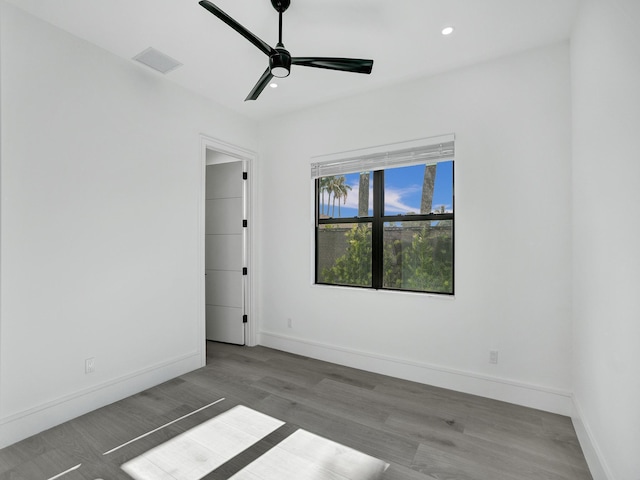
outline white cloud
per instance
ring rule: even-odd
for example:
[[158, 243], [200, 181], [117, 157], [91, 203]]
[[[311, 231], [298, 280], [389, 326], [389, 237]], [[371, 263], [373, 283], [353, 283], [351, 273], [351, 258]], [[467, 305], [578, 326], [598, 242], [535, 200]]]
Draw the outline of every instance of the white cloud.
[[407, 195], [414, 195], [416, 192], [421, 190], [416, 187], [407, 187], [409, 188], [399, 189], [387, 188], [385, 191], [385, 214], [405, 214], [409, 212], [420, 213], [420, 205], [414, 206], [409, 205], [405, 203]]
[[[420, 205], [413, 206], [406, 203], [406, 197], [414, 194], [420, 191], [420, 187], [408, 187], [410, 188], [398, 189], [388, 188], [385, 192], [385, 199], [386, 213], [397, 214], [412, 212], [419, 212]], [[353, 189], [349, 192], [345, 203], [341, 205], [344, 207], [358, 209], [359, 189], [358, 182], [350, 185]], [[369, 208], [373, 209], [373, 187], [369, 188]]]

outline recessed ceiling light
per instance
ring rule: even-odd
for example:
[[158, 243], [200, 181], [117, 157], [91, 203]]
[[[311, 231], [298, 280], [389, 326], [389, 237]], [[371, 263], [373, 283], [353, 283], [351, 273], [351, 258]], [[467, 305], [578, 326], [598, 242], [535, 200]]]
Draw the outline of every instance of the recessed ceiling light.
[[268, 85], [272, 88], [277, 88], [278, 86], [278, 84], [274, 82], [273, 82]]
[[447, 36], [452, 34], [454, 30], [454, 27], [450, 26], [443, 28], [441, 32], [443, 34], [441, 35]]

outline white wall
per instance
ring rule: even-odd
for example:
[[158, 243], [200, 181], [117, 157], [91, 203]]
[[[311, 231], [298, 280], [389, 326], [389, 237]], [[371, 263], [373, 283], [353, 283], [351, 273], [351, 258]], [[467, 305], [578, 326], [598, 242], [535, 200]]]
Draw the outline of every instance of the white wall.
[[[1, 1], [1, 89], [2, 97], [1, 206], [0, 417], [0, 447], [32, 433], [202, 365], [201, 272], [198, 252], [202, 170], [200, 132], [255, 151], [258, 125], [178, 87], [153, 71], [116, 57], [36, 19]], [[88, 357], [96, 357], [96, 372], [86, 376], [83, 364]]]
[[640, 252], [640, 222], [638, 218], [640, 203], [640, 47], [640, 4], [635, 0], [586, 0], [582, 6], [571, 41], [573, 110], [573, 264], [574, 354], [573, 378], [576, 408], [574, 422], [595, 479], [640, 480]]
[[[570, 77], [568, 44], [559, 44], [366, 94], [264, 122], [260, 128], [260, 267], [261, 343], [320, 358], [566, 414], [570, 413], [571, 324], [570, 129]], [[312, 202], [309, 161], [314, 156], [448, 133], [456, 133], [456, 298], [312, 286]], [[488, 364], [489, 349], [499, 349], [499, 365]], [[291, 317], [293, 328], [287, 328], [287, 319]]]

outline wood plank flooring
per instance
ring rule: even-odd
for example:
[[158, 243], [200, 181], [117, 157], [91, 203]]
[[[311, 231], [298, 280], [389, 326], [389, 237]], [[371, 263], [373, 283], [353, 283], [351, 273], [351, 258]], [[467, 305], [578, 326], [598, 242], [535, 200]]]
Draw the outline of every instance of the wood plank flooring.
[[[132, 480], [120, 466], [159, 445], [239, 405], [244, 406], [287, 423], [245, 451], [203, 477], [207, 480], [228, 479], [301, 429], [391, 464], [381, 478], [385, 480], [533, 480], [575, 480], [592, 479], [569, 418], [536, 410], [362, 371], [261, 347], [248, 348], [215, 343], [208, 343], [208, 366], [41, 433], [0, 451], [0, 480], [47, 480], [80, 464], [78, 468], [60, 476], [60, 480]], [[175, 422], [107, 455], [103, 453], [171, 422]], [[174, 421], [221, 398], [225, 400], [178, 421]]]

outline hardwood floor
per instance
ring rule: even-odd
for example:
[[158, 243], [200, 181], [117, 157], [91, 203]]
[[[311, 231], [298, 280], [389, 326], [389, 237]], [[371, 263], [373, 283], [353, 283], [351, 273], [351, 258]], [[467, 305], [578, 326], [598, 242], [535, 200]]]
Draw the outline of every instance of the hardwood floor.
[[[0, 480], [48, 480], [66, 471], [61, 480], [132, 479], [119, 467], [151, 449], [240, 404], [287, 423], [204, 477], [208, 480], [228, 478], [290, 436], [300, 428], [391, 464], [382, 477], [386, 480], [528, 480], [532, 479], [565, 480], [592, 479], [569, 418], [540, 411], [366, 372], [261, 347], [250, 348], [208, 343], [208, 366], [58, 426], [0, 451]], [[105, 453], [139, 436], [143, 437], [111, 453]], [[221, 398], [225, 399], [191, 415], [196, 410]]]

